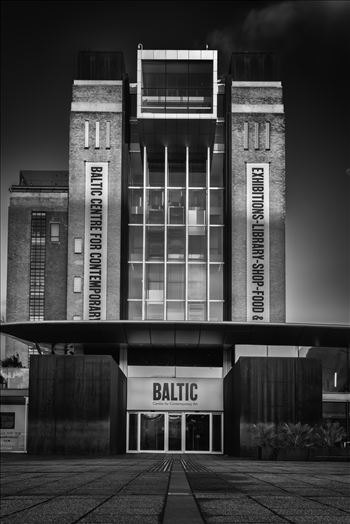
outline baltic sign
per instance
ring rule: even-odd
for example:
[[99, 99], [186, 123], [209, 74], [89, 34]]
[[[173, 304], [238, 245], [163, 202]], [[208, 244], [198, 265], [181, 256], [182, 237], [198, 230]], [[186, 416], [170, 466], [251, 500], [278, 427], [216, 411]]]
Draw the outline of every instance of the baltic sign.
[[106, 319], [106, 297], [107, 275], [107, 231], [108, 209], [108, 162], [85, 162], [85, 169], [86, 190], [85, 199], [85, 250], [84, 273], [84, 319], [89, 320], [102, 320]]
[[128, 389], [127, 406], [129, 410], [172, 410], [219, 411], [223, 410], [223, 384], [221, 379], [201, 378], [128, 378]]
[[270, 314], [269, 311], [270, 294], [269, 279], [269, 248], [269, 164], [265, 163], [248, 163], [247, 166], [247, 321], [268, 322]]

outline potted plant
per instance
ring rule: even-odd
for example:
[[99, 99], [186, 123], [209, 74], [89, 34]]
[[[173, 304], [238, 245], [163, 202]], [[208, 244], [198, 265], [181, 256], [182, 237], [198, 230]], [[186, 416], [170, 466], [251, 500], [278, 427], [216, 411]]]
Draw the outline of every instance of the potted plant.
[[258, 423], [252, 425], [250, 429], [253, 435], [253, 439], [255, 443], [258, 448], [258, 458], [261, 460], [268, 460], [275, 459], [277, 450], [276, 446], [277, 438], [275, 424], [273, 423]]
[[344, 449], [340, 446], [346, 437], [346, 433], [345, 429], [341, 426], [339, 422], [327, 422], [315, 428], [316, 445], [318, 449], [316, 450], [317, 454], [325, 456], [344, 455], [348, 454], [346, 448], [344, 452]]
[[281, 460], [307, 460], [309, 457], [309, 449], [315, 444], [313, 428], [307, 424], [303, 424], [299, 423], [283, 423], [279, 425], [277, 435], [279, 446], [278, 458]]

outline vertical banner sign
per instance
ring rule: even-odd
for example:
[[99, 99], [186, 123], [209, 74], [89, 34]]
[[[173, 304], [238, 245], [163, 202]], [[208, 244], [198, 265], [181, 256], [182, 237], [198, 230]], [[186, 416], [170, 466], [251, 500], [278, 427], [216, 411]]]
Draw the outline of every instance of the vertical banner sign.
[[269, 164], [265, 163], [247, 163], [247, 200], [247, 321], [269, 322], [270, 313], [269, 311], [270, 297], [269, 274], [270, 265], [269, 258]]
[[107, 231], [108, 209], [108, 162], [85, 162], [86, 189], [85, 198], [85, 249], [84, 272], [84, 320], [102, 320], [106, 319], [106, 300], [107, 278]]

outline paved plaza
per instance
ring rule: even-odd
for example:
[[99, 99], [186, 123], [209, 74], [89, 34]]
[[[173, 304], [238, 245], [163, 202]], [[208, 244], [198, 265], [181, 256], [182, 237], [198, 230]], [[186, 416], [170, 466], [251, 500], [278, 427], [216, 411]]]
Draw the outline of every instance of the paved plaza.
[[16, 523], [26, 524], [37, 523], [54, 524], [93, 523], [167, 524], [186, 523], [290, 523], [303, 524], [350, 523], [350, 463], [343, 462], [269, 462], [235, 459], [224, 456], [136, 454], [101, 458], [39, 457], [6, 454], [1, 457], [1, 524]]

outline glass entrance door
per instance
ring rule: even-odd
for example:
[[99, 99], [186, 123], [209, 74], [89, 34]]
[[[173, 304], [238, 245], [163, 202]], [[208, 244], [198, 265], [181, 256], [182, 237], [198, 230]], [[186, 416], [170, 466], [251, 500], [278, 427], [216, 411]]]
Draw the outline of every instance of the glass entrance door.
[[201, 452], [210, 452], [210, 414], [186, 414], [185, 418], [186, 430], [186, 451]]
[[182, 451], [182, 414], [170, 414], [169, 412], [168, 419], [168, 451]]
[[222, 413], [156, 412], [128, 412], [127, 448], [128, 452], [140, 452], [199, 453], [222, 453], [223, 449], [222, 436]]

